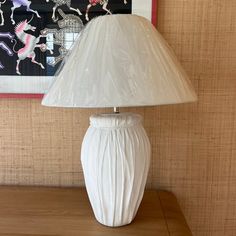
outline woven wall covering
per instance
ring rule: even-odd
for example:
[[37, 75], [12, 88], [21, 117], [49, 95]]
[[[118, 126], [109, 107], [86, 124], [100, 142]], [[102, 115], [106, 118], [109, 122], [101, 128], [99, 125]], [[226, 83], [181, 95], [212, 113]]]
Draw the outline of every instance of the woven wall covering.
[[[152, 144], [152, 162], [148, 182], [148, 187], [157, 187], [173, 191], [179, 200], [188, 222], [195, 236], [234, 236], [236, 231], [236, 86], [236, 0], [159, 0], [159, 30], [171, 45], [190, 77], [199, 96], [199, 102], [195, 104], [188, 104], [147, 108], [129, 109], [129, 111], [136, 112], [144, 116], [144, 124]], [[98, 112], [104, 112], [104, 110], [65, 109], [41, 107], [39, 100], [32, 100], [0, 99], [0, 184], [71, 186], [79, 186], [84, 184], [83, 176], [80, 161], [80, 147], [83, 137], [88, 125], [88, 119], [91, 114]]]
[[156, 110], [158, 126], [155, 134], [158, 140], [153, 141], [156, 145], [157, 150], [154, 157], [152, 183], [157, 187], [167, 188], [175, 192], [181, 204], [194, 235], [199, 236], [231, 236], [236, 235], [236, 133], [236, 17], [236, 2], [232, 0], [194, 0], [190, 1], [182, 0], [159, 0], [159, 29], [170, 44], [190, 76], [199, 96], [199, 104], [163, 107]]

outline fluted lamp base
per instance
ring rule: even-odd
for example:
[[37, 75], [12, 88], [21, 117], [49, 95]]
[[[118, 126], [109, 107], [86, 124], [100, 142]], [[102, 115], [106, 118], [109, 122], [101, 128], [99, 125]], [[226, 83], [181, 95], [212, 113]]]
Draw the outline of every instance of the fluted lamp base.
[[85, 180], [86, 187], [91, 205], [97, 221], [106, 226], [115, 227], [126, 225], [132, 222], [135, 216], [142, 199], [147, 178], [150, 161], [150, 143], [146, 133], [142, 125], [142, 116], [130, 113], [113, 114], [104, 114], [94, 115], [90, 117], [90, 126], [85, 135], [82, 146], [81, 155], [82, 164]]

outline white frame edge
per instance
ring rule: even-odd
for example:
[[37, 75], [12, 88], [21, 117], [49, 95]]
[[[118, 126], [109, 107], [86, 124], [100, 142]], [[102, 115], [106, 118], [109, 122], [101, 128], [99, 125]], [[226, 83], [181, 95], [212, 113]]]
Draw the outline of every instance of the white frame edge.
[[132, 5], [132, 14], [136, 14], [144, 17], [150, 20], [151, 22], [152, 16], [152, 0], [133, 0]]

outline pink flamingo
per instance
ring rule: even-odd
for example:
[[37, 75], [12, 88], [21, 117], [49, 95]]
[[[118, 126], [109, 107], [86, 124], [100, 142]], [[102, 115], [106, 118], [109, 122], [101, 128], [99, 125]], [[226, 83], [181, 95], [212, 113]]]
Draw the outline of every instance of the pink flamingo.
[[[110, 0], [89, 0], [89, 4], [87, 6], [86, 13], [85, 17], [88, 22], [89, 20], [89, 19], [88, 15], [89, 11], [92, 6], [97, 6], [95, 5], [100, 4], [102, 6], [103, 10], [105, 10], [108, 14], [112, 14], [110, 10], [107, 8], [108, 2]], [[127, 0], [124, 0], [124, 4], [127, 4]]]

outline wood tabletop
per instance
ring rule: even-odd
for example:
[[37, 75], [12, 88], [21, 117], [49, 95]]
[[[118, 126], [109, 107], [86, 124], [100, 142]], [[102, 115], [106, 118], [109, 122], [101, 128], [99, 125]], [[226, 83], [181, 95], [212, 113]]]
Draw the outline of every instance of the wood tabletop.
[[146, 191], [138, 213], [135, 219], [130, 225], [117, 228], [111, 228], [101, 225], [95, 220], [85, 189], [79, 188], [62, 188], [28, 187], [0, 187], [0, 236], [79, 236], [130, 236], [190, 236], [192, 235], [182, 213], [174, 195], [165, 191], [150, 190]]

